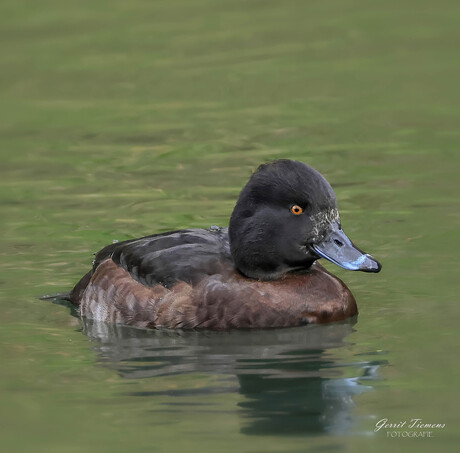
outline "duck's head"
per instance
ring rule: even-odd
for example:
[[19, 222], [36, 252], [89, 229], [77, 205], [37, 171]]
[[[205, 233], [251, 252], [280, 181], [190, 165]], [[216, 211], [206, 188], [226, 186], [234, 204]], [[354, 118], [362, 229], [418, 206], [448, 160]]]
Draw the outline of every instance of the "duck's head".
[[346, 269], [370, 272], [380, 272], [381, 266], [374, 258], [358, 249], [342, 230], [336, 197], [329, 183], [321, 174], [306, 164], [296, 161], [282, 159], [260, 166], [243, 189], [232, 214], [229, 227], [230, 246], [233, 259], [238, 270], [247, 277], [268, 280], [278, 278], [288, 271], [310, 267], [318, 258], [324, 258]]

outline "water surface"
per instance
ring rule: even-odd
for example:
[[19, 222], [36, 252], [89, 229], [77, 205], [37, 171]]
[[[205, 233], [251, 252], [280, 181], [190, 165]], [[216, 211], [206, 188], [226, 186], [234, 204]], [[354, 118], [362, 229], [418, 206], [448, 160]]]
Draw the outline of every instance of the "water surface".
[[[457, 278], [459, 209], [458, 49], [460, 9], [453, 2], [387, 1], [175, 1], [21, 2], [5, 0], [1, 7], [0, 201], [1, 205], [0, 341], [0, 420], [2, 444], [9, 451], [66, 452], [88, 451], [285, 452], [322, 451], [453, 451], [459, 440], [457, 346], [459, 342]], [[345, 231], [361, 247], [383, 262], [383, 271], [377, 275], [348, 272], [328, 264], [328, 268], [345, 281], [355, 294], [360, 311], [357, 319], [335, 325], [271, 331], [214, 333], [147, 331], [80, 321], [67, 307], [37, 300], [37, 296], [68, 290], [90, 267], [93, 253], [112, 241], [181, 228], [226, 225], [239, 190], [257, 165], [277, 157], [306, 161], [324, 174], [336, 190]], [[447, 425], [430, 439], [388, 438], [385, 431], [374, 432], [375, 423], [383, 417], [395, 422], [413, 418]]]

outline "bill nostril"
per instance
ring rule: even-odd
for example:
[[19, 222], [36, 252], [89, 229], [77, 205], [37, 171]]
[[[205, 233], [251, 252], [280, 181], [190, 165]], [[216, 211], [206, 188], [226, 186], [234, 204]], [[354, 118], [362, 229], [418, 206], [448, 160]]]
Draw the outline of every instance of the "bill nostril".
[[338, 239], [334, 239], [335, 244], [339, 246], [340, 247], [342, 247], [344, 245], [343, 242], [342, 242], [339, 240]]

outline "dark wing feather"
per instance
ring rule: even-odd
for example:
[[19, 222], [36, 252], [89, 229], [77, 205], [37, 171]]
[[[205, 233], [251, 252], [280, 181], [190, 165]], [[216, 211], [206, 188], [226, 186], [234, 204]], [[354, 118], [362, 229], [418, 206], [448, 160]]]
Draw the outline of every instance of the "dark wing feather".
[[138, 281], [147, 286], [152, 286], [159, 284], [169, 288], [179, 281], [194, 284], [201, 280], [205, 275], [230, 272], [234, 269], [229, 248], [228, 234], [226, 229], [213, 230], [191, 229], [166, 233], [110, 245], [97, 254], [96, 263], [99, 263], [110, 256], [115, 263], [125, 269]]
[[119, 242], [115, 242], [112, 244], [108, 245], [96, 253], [95, 261], [94, 262], [93, 271], [98, 267], [101, 262], [110, 257], [111, 257], [115, 250], [119, 249], [125, 246], [138, 241], [142, 241], [150, 239], [156, 240], [183, 232], [189, 231], [191, 230], [177, 230], [173, 231], [151, 235], [140, 238], [132, 239]]

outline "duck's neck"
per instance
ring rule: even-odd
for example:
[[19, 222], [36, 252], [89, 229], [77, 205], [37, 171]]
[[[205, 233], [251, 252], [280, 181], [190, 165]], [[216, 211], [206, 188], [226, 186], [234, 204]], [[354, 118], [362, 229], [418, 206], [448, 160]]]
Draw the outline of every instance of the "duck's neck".
[[228, 231], [230, 243], [230, 250], [235, 266], [239, 272], [247, 277], [262, 280], [273, 280], [278, 279], [288, 272], [301, 269], [307, 269], [313, 264], [317, 257], [310, 254], [305, 250], [302, 254], [301, 259], [291, 260], [287, 257], [282, 245], [277, 239], [282, 235], [279, 228], [273, 225], [259, 224], [232, 215], [230, 222]]

